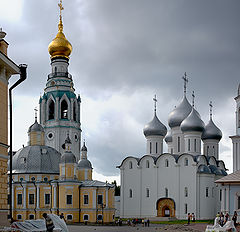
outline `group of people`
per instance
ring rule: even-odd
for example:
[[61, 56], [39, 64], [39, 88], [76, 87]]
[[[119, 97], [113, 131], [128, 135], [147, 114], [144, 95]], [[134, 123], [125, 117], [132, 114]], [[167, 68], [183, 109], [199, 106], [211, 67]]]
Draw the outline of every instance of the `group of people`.
[[137, 225], [135, 224], [140, 224], [141, 223], [143, 227], [146, 226], [144, 227], [149, 227], [150, 223], [150, 220], [148, 219], [135, 219], [135, 218], [131, 220], [129, 219], [127, 220], [127, 224], [128, 226], [132, 226], [134, 227]]
[[195, 214], [194, 213], [190, 214], [192, 213], [188, 213], [187, 220], [188, 220], [188, 224], [190, 224], [191, 220], [193, 222], [195, 222], [196, 218], [195, 219]]
[[[219, 211], [216, 216], [216, 219], [219, 225], [222, 227], [230, 220], [230, 217], [228, 211], [224, 216], [223, 212], [219, 213]], [[238, 225], [237, 220], [238, 215], [236, 211], [234, 211], [234, 213], [231, 219], [233, 221], [235, 228]]]

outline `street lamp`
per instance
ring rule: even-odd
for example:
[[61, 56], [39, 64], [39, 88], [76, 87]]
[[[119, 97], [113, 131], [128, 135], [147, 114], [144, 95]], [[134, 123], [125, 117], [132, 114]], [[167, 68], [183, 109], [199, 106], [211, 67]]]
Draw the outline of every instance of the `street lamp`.
[[9, 178], [9, 199], [10, 203], [9, 212], [10, 210], [9, 215], [11, 222], [12, 222], [12, 201], [12, 164], [12, 90], [16, 87], [27, 78], [27, 74], [26, 69], [27, 71], [27, 65], [25, 64], [20, 64], [19, 67], [20, 73], [20, 77], [18, 81], [12, 85], [9, 89], [9, 103], [10, 121], [10, 140], [9, 149], [10, 147], [9, 153], [10, 157], [9, 162], [10, 163], [9, 170], [10, 171]]

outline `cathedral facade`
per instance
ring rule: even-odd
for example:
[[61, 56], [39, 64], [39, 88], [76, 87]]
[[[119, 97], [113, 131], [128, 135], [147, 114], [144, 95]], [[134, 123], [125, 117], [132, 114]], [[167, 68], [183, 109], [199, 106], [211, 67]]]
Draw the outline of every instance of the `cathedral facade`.
[[[60, 13], [60, 18], [57, 35], [49, 45], [48, 49], [51, 57], [51, 72], [48, 77], [44, 93], [39, 102], [40, 108], [40, 123], [37, 122], [37, 114], [35, 117], [35, 122], [29, 127], [28, 134], [28, 145], [22, 148], [15, 153], [13, 157], [13, 187], [12, 191], [13, 219], [16, 220], [37, 219], [42, 218], [42, 213], [50, 213], [59, 214], [63, 213], [67, 222], [113, 222], [115, 213], [114, 204], [114, 198], [115, 186], [106, 182], [101, 182], [96, 180], [92, 180], [92, 165], [87, 156], [87, 148], [85, 142], [81, 148], [81, 137], [80, 108], [81, 98], [75, 94], [72, 76], [68, 71], [69, 57], [72, 51], [72, 46], [66, 38], [63, 32], [62, 17]], [[60, 1], [60, 12], [63, 9]]]
[[[201, 119], [200, 115], [194, 107], [194, 99], [192, 106], [189, 102], [186, 96], [186, 85], [184, 95], [180, 103], [169, 115], [168, 122], [170, 129], [168, 132], [166, 126], [161, 123], [157, 116], [155, 102], [155, 107], [153, 119], [144, 127], [143, 132], [146, 138], [146, 153], [141, 157], [126, 157], [118, 167], [120, 170], [121, 186], [120, 217], [126, 218], [135, 217], [175, 217], [179, 219], [186, 219], [188, 213], [194, 213], [197, 219], [212, 219], [220, 209], [220, 190], [214, 182], [218, 179], [227, 175], [225, 165], [223, 161], [219, 160], [219, 142], [222, 138], [222, 134], [220, 130], [214, 123], [212, 117], [212, 105], [210, 104], [211, 109], [209, 122], [205, 125]], [[164, 138], [168, 148], [168, 152], [163, 154], [163, 146]]]

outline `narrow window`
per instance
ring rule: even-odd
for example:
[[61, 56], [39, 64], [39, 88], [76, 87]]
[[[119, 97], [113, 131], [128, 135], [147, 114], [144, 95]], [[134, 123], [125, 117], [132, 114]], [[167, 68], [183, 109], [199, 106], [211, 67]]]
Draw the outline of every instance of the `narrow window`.
[[188, 139], [188, 151], [190, 151], [190, 139]]
[[49, 107], [48, 116], [49, 114], [48, 119], [50, 120], [55, 118], [54, 112], [55, 110], [55, 106], [53, 100], [50, 100]]
[[196, 153], [197, 145], [197, 141], [198, 140], [194, 139], [194, 150]]
[[98, 204], [103, 204], [103, 195], [98, 195]]
[[213, 145], [213, 154], [215, 157], [215, 147]]
[[17, 194], [17, 204], [20, 205], [22, 204], [22, 194]]
[[210, 188], [206, 187], [206, 197], [209, 197], [209, 189]]
[[220, 188], [219, 196], [221, 202], [222, 200], [222, 190]]
[[150, 141], [150, 155], [152, 152], [152, 143]]
[[186, 203], [185, 205], [185, 214], [189, 213], [188, 212], [188, 207]]
[[169, 198], [168, 197], [168, 190], [169, 189], [165, 188], [165, 197]]
[[57, 73], [57, 67], [55, 65], [55, 73]]
[[185, 158], [184, 163], [185, 166], [188, 166], [188, 158]]
[[130, 160], [129, 165], [129, 169], [132, 169], [132, 162]]
[[74, 103], [73, 106], [73, 120], [76, 121], [77, 121], [76, 107], [76, 103]]
[[150, 194], [149, 188], [146, 188], [146, 197], [149, 198]]
[[132, 189], [130, 189], [129, 192], [129, 198], [132, 198], [133, 194]]
[[173, 154], [173, 148], [171, 148], [171, 154]]
[[156, 141], [156, 153], [158, 153], [158, 143]]
[[34, 194], [29, 194], [29, 204], [32, 204], [30, 205], [34, 204]]
[[85, 214], [83, 218], [84, 221], [88, 221], [89, 219], [89, 215], [87, 215]]
[[61, 119], [67, 119], [68, 117], [68, 105], [66, 101], [67, 100], [63, 100], [61, 103]]
[[209, 146], [207, 146], [207, 155], [209, 155]]
[[32, 214], [30, 214], [29, 217], [30, 220], [34, 220], [34, 215]]
[[240, 128], [240, 109], [239, 107], [238, 114], [238, 128]]
[[146, 163], [146, 168], [149, 168], [150, 164], [149, 165], [149, 160], [147, 160]]
[[72, 204], [72, 195], [66, 195], [66, 198], [67, 204]]
[[189, 188], [185, 187], [184, 192], [185, 197], [188, 197], [188, 189]]
[[169, 162], [167, 158], [165, 161], [165, 167], [169, 167]]
[[72, 220], [73, 218], [73, 216], [69, 214], [68, 216], [67, 214], [67, 220]]
[[84, 204], [87, 205], [89, 201], [88, 202], [89, 198], [88, 200], [88, 195], [84, 195]]
[[180, 152], [180, 137], [178, 137], [178, 152]]
[[50, 194], [45, 194], [45, 205], [49, 205], [50, 203]]

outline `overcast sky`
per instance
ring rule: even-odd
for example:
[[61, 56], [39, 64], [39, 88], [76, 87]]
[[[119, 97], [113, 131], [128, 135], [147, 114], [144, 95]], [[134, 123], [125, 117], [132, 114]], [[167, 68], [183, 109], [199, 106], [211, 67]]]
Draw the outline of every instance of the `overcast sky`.
[[[73, 0], [69, 1], [63, 0], [64, 9], [63, 14], [64, 34], [74, 47], [70, 60], [69, 72], [73, 75], [74, 85], [76, 93], [81, 95], [82, 100], [81, 119], [83, 132], [81, 137], [86, 139], [88, 150], [88, 156], [94, 167], [95, 177], [104, 180], [119, 179], [119, 170], [115, 168], [127, 155], [142, 156], [146, 151], [146, 141], [141, 129], [153, 118], [153, 103], [152, 99], [155, 93], [158, 99], [157, 112], [159, 119], [167, 126], [168, 115], [180, 101], [183, 95], [183, 82], [181, 78], [186, 71], [189, 78], [188, 91], [188, 98], [191, 102], [191, 92], [195, 90], [195, 105], [205, 123], [209, 120], [209, 101], [213, 102], [214, 121], [223, 133], [220, 149], [220, 159], [224, 160], [228, 169], [232, 172], [232, 145], [229, 136], [235, 134], [235, 103], [234, 98], [237, 94], [237, 88], [240, 81], [240, 31], [239, 27], [240, 17], [240, 0], [203, 0], [199, 1], [187, 0]], [[52, 39], [56, 36], [59, 13], [56, 0], [0, 0], [0, 25], [7, 34], [6, 39], [9, 44], [8, 54], [10, 58], [18, 64], [23, 63], [28, 63], [28, 79], [14, 90], [14, 150], [19, 149], [23, 144], [27, 145], [27, 129], [34, 121], [34, 107], [38, 106], [39, 97], [43, 92], [50, 69], [50, 59], [47, 48]], [[16, 76], [11, 78], [10, 84], [17, 80]]]

